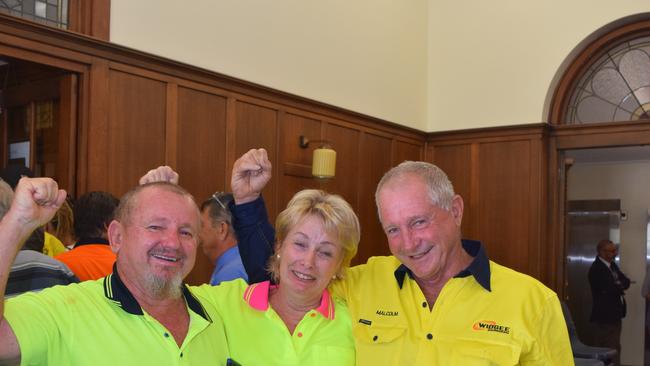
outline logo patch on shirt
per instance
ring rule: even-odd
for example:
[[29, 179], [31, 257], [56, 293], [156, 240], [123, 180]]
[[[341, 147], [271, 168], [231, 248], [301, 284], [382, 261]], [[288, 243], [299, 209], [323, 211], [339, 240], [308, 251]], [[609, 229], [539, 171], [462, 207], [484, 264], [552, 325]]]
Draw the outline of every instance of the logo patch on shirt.
[[360, 323], [370, 326], [372, 323], [372, 321], [365, 319], [361, 318], [360, 320], [359, 318], [359, 323]]
[[399, 316], [398, 311], [391, 311], [381, 310], [377, 310], [376, 313], [377, 315], [384, 316]]
[[478, 321], [473, 324], [472, 330], [479, 331], [497, 332], [505, 334], [510, 334], [510, 328], [506, 326], [499, 325], [494, 321]]

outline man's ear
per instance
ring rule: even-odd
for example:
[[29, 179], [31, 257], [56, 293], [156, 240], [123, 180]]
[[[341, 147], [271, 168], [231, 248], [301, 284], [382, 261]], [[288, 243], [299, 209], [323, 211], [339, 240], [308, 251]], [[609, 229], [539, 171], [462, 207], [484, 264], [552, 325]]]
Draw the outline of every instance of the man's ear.
[[225, 222], [219, 222], [217, 228], [218, 236], [220, 241], [224, 241], [228, 237], [230, 228], [228, 224]]
[[464, 209], [464, 202], [461, 196], [459, 195], [455, 195], [452, 200], [451, 211], [454, 221], [459, 228], [461, 226]]
[[117, 254], [121, 248], [123, 237], [123, 232], [124, 228], [122, 224], [117, 220], [113, 220], [109, 225], [107, 230], [108, 240], [112, 251]]

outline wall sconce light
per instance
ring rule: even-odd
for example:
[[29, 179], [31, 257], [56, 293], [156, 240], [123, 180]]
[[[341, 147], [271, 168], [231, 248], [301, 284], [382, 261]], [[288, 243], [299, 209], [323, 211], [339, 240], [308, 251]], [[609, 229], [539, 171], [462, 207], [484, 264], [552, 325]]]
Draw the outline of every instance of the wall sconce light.
[[312, 176], [323, 179], [333, 178], [335, 175], [336, 153], [332, 148], [329, 142], [325, 140], [310, 140], [301, 135], [299, 141], [299, 146], [304, 149], [308, 148], [310, 142], [318, 143], [322, 143], [321, 146], [313, 151], [312, 172]]

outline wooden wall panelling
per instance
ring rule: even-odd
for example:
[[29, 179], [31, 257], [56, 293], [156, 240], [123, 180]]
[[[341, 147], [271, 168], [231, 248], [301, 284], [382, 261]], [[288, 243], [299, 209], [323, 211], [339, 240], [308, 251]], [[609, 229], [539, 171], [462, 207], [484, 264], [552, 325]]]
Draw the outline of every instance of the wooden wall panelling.
[[178, 149], [180, 143], [178, 139], [179, 119], [180, 119], [178, 109], [181, 102], [179, 99], [179, 87], [177, 83], [171, 82], [166, 82], [166, 96], [165, 127], [165, 164], [170, 166], [175, 169], [178, 167], [177, 161]]
[[[180, 184], [195, 196], [198, 206], [213, 193], [217, 191], [226, 191], [228, 186], [225, 181], [226, 159], [226, 109], [227, 101], [225, 97], [184, 87], [178, 87], [177, 100], [177, 117], [178, 125], [175, 142], [177, 155], [175, 167], [180, 176]], [[194, 284], [208, 283], [214, 267], [199, 248], [196, 258], [195, 266], [186, 279], [187, 283]]]
[[165, 133], [166, 113], [166, 83], [114, 70], [109, 71], [108, 136], [107, 148], [108, 158], [108, 181], [98, 188], [88, 187], [92, 189], [99, 189], [108, 190], [114, 194], [121, 195], [137, 184], [138, 179], [149, 169], [161, 165], [165, 162], [165, 145], [166, 137]]
[[375, 201], [375, 191], [380, 179], [392, 166], [391, 155], [386, 152], [391, 151], [392, 139], [381, 134], [363, 133], [360, 140], [361, 150], [359, 163], [357, 167], [358, 173], [358, 202], [356, 211], [359, 218], [362, 232], [358, 253], [353, 262], [357, 264], [366, 262], [367, 258], [378, 255], [389, 255], [390, 251], [378, 216]]
[[[109, 156], [108, 152], [109, 146], [108, 138], [109, 128], [109, 73], [108, 62], [101, 60], [96, 60], [92, 65], [88, 73], [86, 88], [88, 97], [82, 105], [83, 110], [87, 111], [86, 118], [81, 115], [79, 126], [80, 146], [78, 151], [79, 157], [77, 176], [77, 194], [95, 190], [108, 190], [107, 184], [109, 173], [108, 167]], [[112, 193], [118, 195], [117, 191]]]
[[393, 147], [392, 151], [393, 159], [392, 157], [393, 166], [395, 166], [406, 160], [418, 161], [423, 159], [424, 153], [424, 142], [417, 143], [399, 140], [396, 137], [393, 142]]
[[479, 178], [472, 173], [476, 173], [472, 170], [472, 148], [474, 144], [465, 143], [457, 145], [446, 145], [431, 147], [431, 162], [436, 165], [444, 171], [452, 182], [455, 192], [463, 198], [464, 204], [464, 212], [461, 230], [464, 238], [473, 239], [478, 239], [479, 228], [478, 223], [479, 212], [477, 203], [478, 197], [478, 192], [475, 193], [472, 188], [472, 182]]
[[[236, 122], [235, 141], [235, 154], [236, 158], [253, 148], [265, 148], [274, 167], [278, 167], [278, 150], [277, 146], [278, 122], [278, 111], [268, 107], [238, 100], [235, 104], [235, 118]], [[274, 175], [263, 194], [270, 215], [274, 218], [277, 213], [277, 209], [278, 205], [277, 201], [278, 179], [277, 174]], [[228, 169], [232, 168], [234, 162], [227, 162]]]
[[516, 141], [512, 142], [492, 143], [481, 143], [479, 157], [479, 176], [480, 191], [479, 214], [480, 238], [486, 247], [490, 258], [498, 262], [525, 273], [530, 273], [529, 263], [530, 247], [539, 244], [530, 242], [529, 225], [530, 210], [536, 207], [531, 200], [530, 180], [531, 170], [529, 162], [531, 150], [529, 141]]
[[225, 191], [230, 188], [225, 179], [226, 163], [226, 109], [227, 101], [225, 97], [179, 86], [178, 91], [178, 127], [176, 145], [177, 143], [177, 163], [176, 167], [181, 177], [183, 186], [195, 195], [198, 205], [216, 191]]
[[78, 104], [78, 76], [72, 73], [67, 75], [62, 76], [60, 82], [60, 121], [58, 131], [58, 155], [56, 161], [56, 167], [58, 174], [56, 178], [59, 186], [69, 192], [75, 192], [76, 153], [77, 139], [76, 130], [77, 132]]
[[69, 25], [68, 27], [70, 31], [81, 33], [107, 41], [109, 40], [110, 30], [110, 0], [70, 0], [68, 5], [69, 11], [68, 21]]
[[546, 280], [547, 269], [550, 261], [556, 262], [561, 260], [557, 251], [549, 250], [547, 234], [547, 225], [550, 214], [548, 210], [548, 178], [546, 169], [548, 165], [548, 140], [545, 135], [540, 136], [531, 136], [529, 141], [530, 145], [529, 163], [530, 169], [529, 183], [530, 187], [530, 202], [528, 206], [529, 218], [529, 244], [530, 251], [528, 259], [528, 273], [550, 285]]
[[359, 184], [359, 167], [365, 164], [374, 157], [365, 153], [365, 151], [360, 151], [360, 133], [357, 129], [353, 129], [330, 123], [324, 123], [324, 139], [331, 142], [337, 154], [336, 169], [336, 174], [334, 178], [322, 181], [321, 187], [328, 192], [340, 195], [351, 204], [355, 211], [358, 211], [357, 201]]
[[548, 210], [549, 214], [548, 223], [546, 227], [548, 231], [546, 238], [549, 245], [546, 253], [548, 260], [543, 280], [552, 288], [556, 289], [561, 299], [567, 299], [564, 297], [566, 287], [565, 278], [566, 256], [567, 252], [566, 247], [565, 215], [566, 209], [566, 166], [564, 160], [564, 153], [557, 148], [555, 139], [551, 138], [548, 147], [548, 168], [547, 172], [548, 176]]
[[278, 200], [278, 213], [285, 208], [287, 203], [295, 193], [303, 189], [310, 188], [320, 188], [319, 182], [312, 177], [311, 172], [313, 150], [321, 145], [312, 141], [306, 149], [299, 146], [299, 136], [304, 136], [311, 141], [323, 139], [321, 121], [294, 113], [287, 112], [282, 114], [282, 119], [280, 123], [279, 154], [277, 169], [274, 167], [279, 179]]

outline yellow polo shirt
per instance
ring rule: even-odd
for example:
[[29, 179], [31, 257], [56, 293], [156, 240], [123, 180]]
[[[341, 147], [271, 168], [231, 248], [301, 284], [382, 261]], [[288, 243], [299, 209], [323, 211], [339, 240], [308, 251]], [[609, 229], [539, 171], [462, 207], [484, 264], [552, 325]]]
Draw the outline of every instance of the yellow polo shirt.
[[566, 327], [559, 302], [555, 293], [533, 278], [489, 261], [479, 242], [463, 241], [464, 249], [475, 258], [470, 267], [449, 281], [443, 288], [431, 311], [424, 295], [406, 267], [394, 257], [373, 257], [365, 264], [349, 269], [344, 280], [336, 282], [332, 287], [333, 293], [346, 299], [352, 318], [358, 365], [574, 365]]
[[190, 317], [189, 329], [183, 344], [179, 347], [167, 329], [142, 309], [119, 278], [116, 272], [102, 279], [66, 286], [57, 286], [46, 289], [39, 293], [29, 293], [6, 300], [4, 315], [16, 335], [21, 351], [21, 365], [89, 365], [96, 366], [135, 365], [226, 365], [228, 350], [221, 320], [215, 308], [185, 286], [183, 292]]
[[291, 334], [283, 321], [269, 303], [269, 291], [271, 287], [268, 281], [249, 285], [241, 278], [214, 286], [205, 285], [196, 289], [195, 293], [207, 298], [218, 310], [223, 320], [231, 358], [242, 366], [262, 365], [267, 366], [314, 366], [331, 365], [342, 366], [355, 364], [354, 341], [352, 337], [351, 321], [345, 304], [339, 299], [332, 298], [326, 289], [322, 296], [320, 306], [307, 312]]

